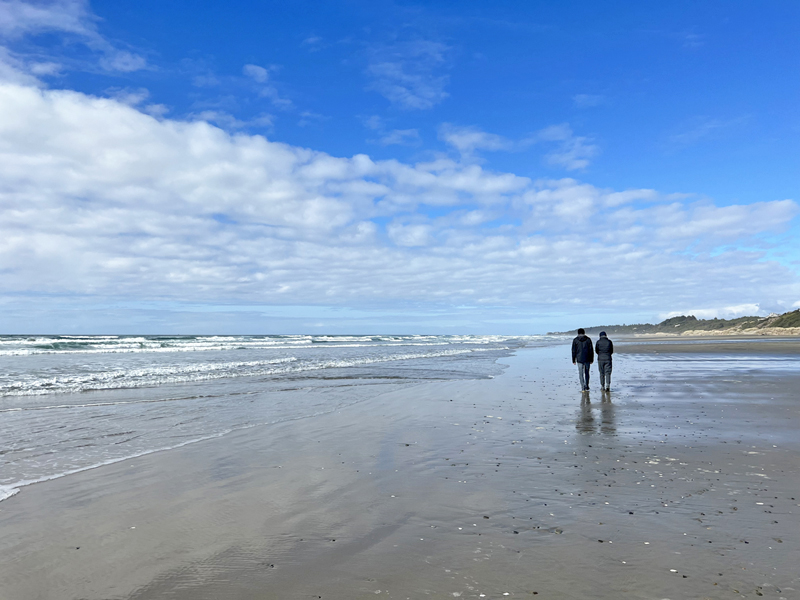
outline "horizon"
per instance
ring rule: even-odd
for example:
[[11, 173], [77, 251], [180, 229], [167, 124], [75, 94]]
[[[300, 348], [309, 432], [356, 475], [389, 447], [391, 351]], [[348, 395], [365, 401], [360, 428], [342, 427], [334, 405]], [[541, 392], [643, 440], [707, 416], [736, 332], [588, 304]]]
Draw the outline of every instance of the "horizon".
[[800, 123], [793, 59], [800, 51], [800, 4], [784, 0], [763, 4], [710, 2], [647, 6], [632, 2], [604, 6], [573, 0], [556, 5], [438, 1], [271, 2], [209, 3], [200, 10], [192, 3], [0, 0], [0, 234], [0, 333], [7, 335], [545, 335], [580, 322], [656, 324], [675, 315], [725, 319], [790, 312], [800, 307], [800, 175], [797, 164]]
[[[232, 336], [277, 337], [281, 336], [292, 337], [373, 337], [377, 336], [394, 337], [422, 337], [429, 336], [442, 337], [466, 335], [480, 337], [531, 337], [556, 335], [566, 335], [577, 331], [578, 327], [561, 331], [553, 331], [525, 334], [475, 333], [471, 334], [422, 332], [408, 333], [386, 332], [365, 332], [321, 333], [303, 332], [281, 333], [240, 333], [236, 334], [214, 333], [146, 333], [142, 332], [134, 333], [117, 333], [113, 332], [95, 333], [74, 333], [68, 334], [47, 332], [2, 334], [0, 336], [15, 337], [33, 336], [74, 337], [179, 337], [221, 337]], [[658, 325], [676, 318], [693, 318], [700, 322], [713, 320], [732, 321], [739, 319], [756, 318], [764, 320], [772, 316], [782, 316], [773, 312], [768, 316], [746, 315], [729, 319], [720, 319], [716, 317], [706, 319], [698, 318], [693, 315], [676, 315], [655, 323], [644, 322], [607, 324], [582, 326], [586, 330], [619, 327], [625, 327], [643, 325]], [[782, 314], [800, 311], [799, 308]]]

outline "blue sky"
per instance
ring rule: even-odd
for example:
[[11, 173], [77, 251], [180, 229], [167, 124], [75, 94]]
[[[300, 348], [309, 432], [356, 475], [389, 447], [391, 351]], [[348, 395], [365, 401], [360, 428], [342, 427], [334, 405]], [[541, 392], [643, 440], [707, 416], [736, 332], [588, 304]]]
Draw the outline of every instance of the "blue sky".
[[3, 332], [432, 332], [533, 333], [601, 323], [653, 321], [679, 312], [722, 317], [780, 312], [800, 306], [798, 231], [800, 172], [799, 5], [795, 2], [235, 2], [28, 2], [0, 0], [0, 109], [6, 117], [0, 127], [2, 313]]

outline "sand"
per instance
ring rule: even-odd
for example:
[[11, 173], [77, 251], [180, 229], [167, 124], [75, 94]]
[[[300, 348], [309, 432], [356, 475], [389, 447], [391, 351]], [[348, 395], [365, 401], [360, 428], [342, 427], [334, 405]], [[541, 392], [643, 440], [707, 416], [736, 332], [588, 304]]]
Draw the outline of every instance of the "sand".
[[697, 337], [690, 339], [675, 337], [649, 336], [639, 336], [634, 338], [620, 338], [616, 345], [618, 353], [627, 354], [691, 354], [695, 353], [729, 355], [745, 355], [787, 357], [800, 354], [800, 339], [781, 337], [760, 338], [724, 337]]
[[800, 437], [799, 371], [792, 354], [696, 353], [676, 343], [669, 352], [657, 355], [620, 341], [612, 392], [581, 395], [567, 347], [522, 350], [506, 360], [506, 373], [492, 380], [429, 382], [400, 389], [376, 386], [374, 398], [328, 415], [237, 432], [222, 438], [115, 464], [29, 487], [0, 504], [0, 599], [173, 599], [546, 598], [800, 598]]

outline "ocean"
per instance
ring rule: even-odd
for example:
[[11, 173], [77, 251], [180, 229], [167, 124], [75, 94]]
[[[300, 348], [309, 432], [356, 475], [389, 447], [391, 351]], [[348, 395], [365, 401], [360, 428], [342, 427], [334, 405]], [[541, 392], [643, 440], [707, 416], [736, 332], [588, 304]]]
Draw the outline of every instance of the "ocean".
[[25, 486], [150, 453], [169, 450], [243, 429], [320, 415], [375, 397], [380, 391], [428, 380], [491, 378], [503, 371], [497, 360], [524, 346], [550, 345], [557, 340], [546, 336], [327, 336], [299, 335], [251, 336], [60, 336], [0, 336], [0, 500], [10, 497]]

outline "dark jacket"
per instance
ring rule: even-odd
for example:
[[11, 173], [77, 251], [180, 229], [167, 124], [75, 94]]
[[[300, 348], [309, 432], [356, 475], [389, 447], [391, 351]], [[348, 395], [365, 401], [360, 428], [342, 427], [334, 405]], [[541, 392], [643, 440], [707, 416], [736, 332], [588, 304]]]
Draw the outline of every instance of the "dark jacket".
[[595, 350], [599, 361], [610, 361], [613, 353], [613, 342], [608, 338], [603, 336], [598, 339], [595, 345]]
[[573, 362], [586, 363], [594, 363], [594, 354], [592, 342], [588, 336], [582, 334], [573, 339], [572, 346], [572, 358]]

